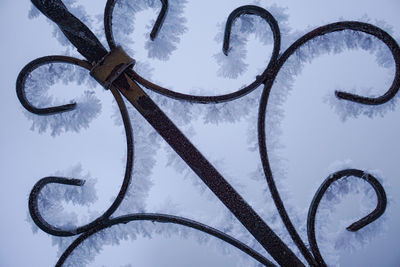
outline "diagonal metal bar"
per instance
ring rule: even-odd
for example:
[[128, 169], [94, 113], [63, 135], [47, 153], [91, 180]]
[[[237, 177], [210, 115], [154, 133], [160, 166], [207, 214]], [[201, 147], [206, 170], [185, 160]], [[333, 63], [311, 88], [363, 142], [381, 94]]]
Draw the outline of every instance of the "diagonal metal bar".
[[[311, 203], [307, 224], [310, 250], [306, 245], [297, 232], [288, 215], [275, 184], [269, 163], [265, 130], [265, 120], [268, 100], [273, 83], [280, 70], [289, 57], [300, 47], [313, 38], [336, 31], [348, 30], [359, 31], [375, 36], [389, 48], [393, 56], [396, 70], [392, 85], [384, 95], [373, 98], [360, 96], [344, 92], [336, 92], [337, 98], [368, 105], [379, 105], [387, 102], [397, 94], [400, 86], [400, 48], [394, 39], [384, 31], [377, 27], [366, 23], [347, 21], [329, 24], [318, 28], [306, 34], [293, 43], [287, 50], [280, 54], [280, 32], [277, 22], [269, 12], [262, 8], [250, 5], [239, 7], [230, 14], [226, 24], [223, 48], [225, 54], [229, 54], [229, 43], [231, 28], [235, 19], [244, 14], [261, 16], [269, 25], [273, 33], [274, 43], [273, 51], [267, 67], [251, 84], [232, 93], [216, 96], [195, 96], [175, 92], [152, 83], [134, 72], [130, 67], [135, 62], [120, 49], [116, 47], [112, 32], [112, 13], [116, 0], [107, 0], [104, 22], [107, 40], [112, 50], [109, 54], [94, 34], [80, 21], [69, 12], [61, 0], [32, 0], [36, 7], [59, 26], [69, 40], [88, 61], [62, 56], [50, 56], [37, 59], [26, 65], [20, 73], [17, 80], [17, 95], [21, 103], [28, 111], [40, 115], [48, 115], [69, 111], [75, 108], [75, 103], [55, 107], [39, 108], [33, 106], [28, 100], [25, 93], [25, 82], [30, 73], [39, 66], [55, 62], [69, 63], [91, 70], [91, 74], [105, 87], [110, 90], [116, 100], [121, 113], [125, 129], [127, 142], [127, 162], [124, 180], [119, 193], [112, 205], [99, 217], [92, 222], [72, 230], [64, 230], [47, 223], [41, 215], [38, 206], [38, 198], [42, 188], [51, 183], [81, 186], [85, 181], [58, 177], [46, 177], [37, 182], [31, 192], [29, 200], [29, 209], [34, 222], [44, 231], [50, 234], [60, 236], [69, 236], [83, 233], [67, 248], [56, 265], [61, 266], [75, 248], [87, 238], [99, 231], [117, 224], [140, 220], [147, 220], [179, 224], [199, 230], [219, 238], [238, 248], [266, 266], [274, 266], [271, 262], [251, 248], [224, 233], [203, 224], [180, 217], [170, 215], [146, 213], [130, 214], [115, 218], [110, 218], [122, 201], [130, 183], [133, 164], [133, 136], [129, 118], [122, 94], [141, 114], [214, 193], [281, 266], [303, 266], [303, 264], [250, 206], [180, 131], [142, 89], [140, 85], [170, 97], [198, 103], [217, 103], [229, 101], [244, 96], [263, 83], [264, 87], [260, 102], [258, 118], [258, 136], [260, 156], [269, 188], [280, 215], [290, 235], [304, 257], [311, 266], [326, 266], [318, 248], [314, 227], [317, 208], [325, 192], [333, 182], [347, 176], [355, 176], [370, 182], [378, 197], [378, 207], [367, 216], [349, 226], [348, 231], [356, 231], [380, 217], [386, 209], [386, 197], [384, 189], [377, 179], [363, 171], [352, 169], [344, 170], [333, 174], [322, 184]], [[159, 31], [165, 18], [168, 8], [168, 0], [161, 0], [162, 7], [150, 36], [153, 41]], [[113, 66], [103, 68], [109, 64]]]
[[130, 70], [123, 74], [113, 84], [155, 129], [163, 138], [200, 178], [245, 227], [279, 264], [285, 266], [303, 266], [301, 262], [294, 254], [251, 207], [223, 177], [174, 124], [139, 86], [135, 81], [131, 80], [128, 74]]
[[[130, 73], [128, 69], [116, 79], [112, 86], [120, 91], [128, 100], [156, 130], [177, 153], [216, 195], [244, 226], [280, 265], [287, 266], [303, 266], [302, 262], [296, 256], [251, 207], [222, 176], [171, 121], [145, 93], [136, 82], [132, 80], [126, 72]], [[77, 46], [79, 52], [93, 64], [101, 61], [108, 53], [91, 31], [78, 19], [71, 14], [60, 0], [31, 0], [40, 11], [57, 24], [74, 46]]]

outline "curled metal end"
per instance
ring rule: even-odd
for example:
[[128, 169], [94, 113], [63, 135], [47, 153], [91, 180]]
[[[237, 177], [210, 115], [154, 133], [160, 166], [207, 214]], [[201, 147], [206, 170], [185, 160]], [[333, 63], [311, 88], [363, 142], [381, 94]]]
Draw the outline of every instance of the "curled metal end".
[[350, 93], [340, 91], [336, 91], [335, 94], [338, 98], [345, 100], [351, 101], [356, 103], [368, 105], [380, 105], [385, 103], [392, 99], [396, 95], [400, 88], [400, 48], [395, 39], [383, 30], [373, 25], [365, 23], [357, 22], [342, 22], [333, 24], [334, 25], [344, 25], [348, 29], [359, 31], [369, 34], [374, 36], [384, 43], [389, 49], [393, 57], [395, 64], [395, 72], [393, 81], [391, 86], [387, 92], [383, 95], [375, 98], [371, 97], [365, 97]]
[[340, 99], [349, 101], [361, 104], [370, 105], [380, 105], [385, 103], [392, 99], [395, 95], [399, 89], [400, 83], [400, 72], [399, 70], [396, 74], [394, 84], [397, 82], [397, 87], [393, 86], [389, 89], [388, 93], [382, 96], [375, 98], [365, 97], [358, 95], [341, 91], [335, 91], [335, 95]]
[[[112, 23], [113, 11], [117, 0], [108, 0], [105, 7], [104, 16], [104, 25], [106, 38], [110, 48], [111, 49], [115, 48], [116, 46], [112, 29]], [[160, 0], [162, 4], [162, 6], [159, 14], [150, 34], [150, 38], [153, 42], [157, 36], [162, 26], [168, 11], [168, 0]]]
[[381, 105], [391, 100], [397, 93], [400, 87], [400, 48], [395, 39], [383, 30], [371, 24], [354, 21], [343, 21], [329, 24], [319, 27], [309, 32], [298, 39], [280, 56], [276, 72], [280, 71], [279, 70], [292, 54], [304, 44], [313, 39], [323, 35], [335, 32], [347, 30], [366, 33], [375, 37], [385, 44], [390, 51], [393, 57], [395, 65], [395, 73], [392, 85], [386, 93], [377, 97], [366, 97], [340, 91], [336, 91], [335, 94], [339, 99], [350, 101], [361, 104], [370, 105]]
[[323, 266], [327, 266], [320, 253], [317, 242], [315, 232], [315, 219], [317, 210], [320, 202], [323, 196], [332, 183], [341, 179], [352, 176], [362, 179], [369, 183], [373, 188], [377, 196], [377, 206], [371, 213], [347, 227], [346, 229], [353, 232], [357, 231], [376, 220], [384, 213], [387, 203], [386, 193], [383, 187], [377, 179], [371, 175], [360, 170], [354, 169], [348, 169], [339, 171], [329, 176], [322, 184], [317, 191], [311, 203], [308, 214], [307, 221], [307, 231], [310, 247], [319, 265]]
[[366, 173], [365, 172], [363, 177], [361, 177], [361, 178], [367, 181], [374, 189], [378, 199], [376, 208], [369, 214], [361, 219], [355, 222], [346, 228], [348, 230], [354, 232], [359, 230], [371, 223], [380, 217], [385, 211], [387, 204], [387, 200], [385, 191], [383, 187], [377, 179], [371, 175]]
[[76, 107], [76, 103], [72, 103], [58, 106], [42, 108], [38, 108], [32, 105], [29, 101], [26, 96], [25, 87], [26, 80], [31, 73], [37, 68], [41, 66], [46, 64], [57, 63], [65, 63], [77, 65], [87, 69], [92, 68], [89, 62], [70, 57], [64, 56], [46, 56], [34, 60], [27, 64], [21, 71], [18, 76], [16, 84], [16, 92], [19, 100], [25, 109], [35, 114], [40, 115], [50, 115], [70, 111]]
[[85, 182], [84, 180], [76, 179], [71, 179], [60, 177], [45, 177], [38, 181], [34, 186], [30, 194], [29, 199], [29, 211], [32, 219], [38, 227], [47, 233], [52, 235], [59, 236], [71, 236], [75, 235], [79, 233], [76, 229], [68, 230], [64, 230], [52, 225], [45, 221], [45, 219], [41, 216], [38, 205], [38, 198], [41, 191], [43, 187], [51, 183], [55, 183], [60, 184], [76, 186], [82, 186]]
[[115, 88], [110, 88], [116, 100], [120, 110], [126, 134], [127, 144], [127, 159], [124, 179], [119, 192], [111, 206], [100, 216], [89, 223], [82, 226], [76, 227], [73, 229], [62, 229], [52, 225], [45, 221], [45, 220], [41, 215], [38, 206], [38, 197], [43, 187], [51, 183], [63, 184], [65, 185], [80, 186], [84, 185], [85, 181], [78, 179], [71, 179], [60, 177], [46, 177], [38, 181], [34, 186], [29, 197], [29, 208], [30, 214], [35, 224], [46, 233], [57, 236], [71, 236], [92, 231], [98, 227], [103, 226], [108, 224], [111, 216], [119, 206], [124, 198], [129, 187], [132, 175], [133, 163], [134, 162], [133, 157], [133, 134], [127, 109], [121, 96]]
[[157, 37], [159, 30], [160, 30], [165, 19], [168, 8], [168, 0], [161, 0], [162, 6], [159, 14], [156, 21], [150, 34], [150, 38], [153, 42], [156, 37]]
[[[248, 5], [240, 7], [233, 11], [229, 16], [225, 28], [224, 47], [226, 47], [223, 52], [227, 55], [228, 51], [231, 28], [234, 20], [242, 14], [255, 14], [264, 18], [269, 25], [273, 34], [273, 50], [268, 65], [265, 69], [262, 74], [258, 75], [256, 79], [252, 83], [237, 90], [231, 93], [213, 96], [204, 96], [184, 94], [176, 92], [153, 83], [140, 76], [140, 75], [132, 70], [127, 72], [130, 77], [145, 87], [158, 93], [172, 98], [191, 102], [192, 103], [199, 103], [203, 104], [212, 103], [221, 103], [231, 101], [239, 98], [251, 92], [258, 87], [262, 83], [266, 83], [267, 80], [272, 83], [276, 76], [277, 71], [275, 71], [280, 49], [280, 31], [277, 22], [271, 14], [266, 10], [260, 7]], [[108, 15], [111, 7], [108, 6], [105, 20], [107, 40], [113, 42], [111, 31], [110, 19]], [[114, 0], [109, 0], [108, 5], [110, 4]], [[110, 47], [116, 44], [111, 43]]]
[[[223, 54], [228, 55], [229, 50], [229, 46], [231, 31], [233, 23], [239, 16], [246, 14], [252, 15], [256, 15], [262, 17], [270, 26], [273, 32], [274, 36], [274, 41], [280, 38], [279, 29], [278, 25], [274, 17], [266, 10], [258, 6], [250, 5], [246, 5], [238, 8], [231, 12], [231, 13], [228, 17], [225, 28], [224, 34], [223, 49]], [[279, 50], [279, 43], [277, 46], [275, 42], [274, 48]]]

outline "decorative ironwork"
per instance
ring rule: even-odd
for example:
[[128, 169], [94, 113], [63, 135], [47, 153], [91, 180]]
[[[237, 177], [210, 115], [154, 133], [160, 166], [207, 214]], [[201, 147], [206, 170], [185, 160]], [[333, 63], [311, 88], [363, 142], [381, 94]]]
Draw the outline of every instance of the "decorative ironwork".
[[[111, 67], [106, 67], [101, 80], [96, 73], [99, 67], [110, 55], [93, 33], [80, 21], [69, 12], [61, 0], [32, 0], [33, 4], [44, 14], [58, 25], [65, 35], [87, 60], [83, 60], [64, 56], [46, 56], [32, 61], [23, 68], [18, 77], [16, 87], [18, 97], [22, 105], [29, 111], [38, 115], [50, 115], [62, 112], [67, 112], [75, 108], [75, 103], [53, 107], [39, 108], [32, 105], [25, 96], [25, 81], [29, 74], [41, 65], [58, 62], [72, 64], [85, 68], [110, 90], [116, 100], [121, 113], [127, 139], [127, 157], [125, 175], [120, 191], [112, 204], [101, 216], [89, 223], [71, 230], [63, 230], [50, 224], [42, 217], [38, 208], [38, 196], [44, 186], [51, 183], [79, 186], [84, 184], [83, 180], [58, 177], [46, 177], [37, 182], [31, 192], [29, 199], [29, 210], [32, 218], [36, 225], [45, 232], [57, 236], [72, 236], [81, 234], [63, 253], [55, 266], [61, 266], [72, 252], [86, 239], [98, 232], [114, 225], [134, 221], [152, 221], [177, 224], [189, 227], [214, 236], [236, 247], [267, 267], [276, 265], [251, 248], [227, 234], [206, 225], [184, 218], [166, 214], [138, 213], [111, 218], [125, 196], [131, 180], [133, 157], [133, 136], [129, 116], [121, 94], [131, 103], [204, 182], [268, 252], [280, 266], [304, 266], [304, 264], [272, 230], [179, 130], [142, 89], [140, 85], [156, 92], [172, 98], [203, 104], [227, 102], [241, 97], [249, 93], [262, 84], [264, 85], [258, 113], [258, 135], [259, 149], [266, 180], [279, 213], [291, 237], [310, 266], [326, 266], [318, 247], [314, 228], [316, 212], [319, 204], [326, 191], [334, 181], [351, 176], [357, 177], [368, 182], [375, 190], [378, 200], [377, 208], [368, 215], [348, 227], [348, 231], [356, 231], [377, 219], [384, 213], [386, 206], [386, 197], [384, 189], [377, 179], [361, 170], [348, 169], [337, 172], [329, 176], [317, 191], [311, 204], [307, 220], [308, 240], [311, 248], [308, 248], [295, 229], [282, 201], [274, 181], [268, 158], [265, 130], [265, 117], [270, 91], [277, 74], [289, 57], [300, 47], [307, 42], [319, 36], [338, 31], [349, 30], [363, 32], [376, 37], [390, 49], [394, 59], [396, 71], [392, 85], [384, 95], [374, 98], [361, 96], [339, 91], [335, 92], [336, 96], [341, 99], [367, 105], [380, 105], [392, 99], [400, 88], [400, 48], [394, 39], [383, 30], [370, 24], [352, 21], [346, 21], [329, 24], [315, 29], [301, 37], [282, 53], [280, 53], [280, 30], [277, 22], [268, 11], [258, 6], [248, 5], [240, 7], [233, 11], [228, 18], [226, 25], [223, 46], [223, 52], [228, 55], [231, 29], [234, 20], [245, 13], [262, 17], [269, 25], [273, 34], [274, 45], [272, 54], [267, 67], [251, 84], [232, 93], [215, 96], [196, 96], [175, 92], [152, 83], [139, 75], [130, 67], [133, 61], [123, 56], [113, 62]], [[116, 0], [108, 0], [105, 8], [104, 21], [106, 36], [112, 54], [124, 53], [121, 48], [116, 47], [112, 31], [112, 15]], [[161, 0], [162, 7], [150, 36], [153, 41], [162, 25], [168, 8], [168, 0]]]

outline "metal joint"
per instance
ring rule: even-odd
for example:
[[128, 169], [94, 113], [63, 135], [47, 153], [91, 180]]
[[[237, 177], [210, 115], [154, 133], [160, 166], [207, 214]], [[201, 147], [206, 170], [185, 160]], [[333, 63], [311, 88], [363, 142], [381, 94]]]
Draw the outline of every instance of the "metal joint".
[[135, 64], [135, 60], [130, 57], [120, 46], [114, 48], [96, 64], [94, 66], [90, 71], [90, 75], [96, 79], [105, 89], [109, 89], [112, 83], [127, 69], [131, 67]]

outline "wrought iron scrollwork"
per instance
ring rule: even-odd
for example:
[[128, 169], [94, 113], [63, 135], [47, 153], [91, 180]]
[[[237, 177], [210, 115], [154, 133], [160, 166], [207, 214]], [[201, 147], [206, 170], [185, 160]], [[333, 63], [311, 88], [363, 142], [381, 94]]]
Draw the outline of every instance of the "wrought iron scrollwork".
[[263, 167], [268, 185], [273, 199], [283, 221], [294, 242], [298, 247], [305, 258], [310, 265], [324, 266], [323, 261], [316, 263], [314, 258], [305, 244], [300, 237], [291, 221], [280, 196], [275, 183], [269, 162], [267, 150], [265, 128], [265, 120], [268, 100], [273, 83], [283, 65], [294, 52], [307, 42], [319, 36], [338, 31], [348, 30], [359, 31], [372, 35], [376, 37], [387, 45], [391, 52], [395, 61], [396, 71], [392, 85], [384, 95], [374, 98], [365, 97], [343, 92], [335, 92], [336, 96], [341, 99], [367, 105], [377, 105], [384, 104], [395, 96], [399, 89], [400, 85], [400, 49], [397, 43], [391, 36], [381, 29], [368, 23], [346, 21], [348, 22], [339, 22], [326, 25], [313, 30], [300, 38], [296, 41], [285, 51], [280, 55], [270, 71], [271, 75], [268, 79], [264, 80], [264, 87], [260, 102], [258, 118], [258, 133], [259, 149]]
[[25, 109], [35, 114], [40, 115], [51, 115], [63, 112], [71, 111], [76, 107], [76, 103], [72, 103], [58, 106], [54, 107], [40, 108], [33, 106], [29, 101], [26, 96], [25, 89], [25, 83], [27, 78], [33, 71], [41, 66], [54, 63], [64, 63], [76, 65], [84, 68], [90, 70], [91, 66], [89, 62], [82, 60], [70, 57], [64, 56], [45, 56], [34, 60], [27, 64], [20, 72], [17, 79], [16, 86], [16, 90], [19, 101], [23, 105]]
[[373, 176], [360, 170], [354, 169], [348, 169], [339, 171], [332, 174], [324, 181], [317, 191], [313, 199], [309, 209], [307, 221], [307, 230], [308, 238], [311, 250], [319, 266], [327, 266], [319, 250], [315, 234], [315, 219], [317, 210], [320, 202], [324, 194], [333, 183], [341, 179], [349, 177], [356, 177], [364, 180], [372, 186], [376, 194], [378, 199], [376, 208], [371, 213], [347, 227], [347, 230], [355, 232], [376, 220], [384, 213], [387, 203], [386, 194], [383, 187], [379, 181]]
[[[263, 84], [263, 89], [258, 112], [258, 141], [261, 160], [267, 183], [273, 199], [285, 226], [294, 242], [305, 259], [310, 266], [326, 266], [318, 247], [315, 235], [315, 219], [318, 206], [323, 196], [332, 183], [345, 177], [357, 177], [366, 181], [373, 187], [378, 198], [378, 203], [376, 209], [368, 215], [348, 227], [348, 231], [356, 231], [377, 219], [384, 213], [386, 206], [386, 195], [383, 187], [375, 177], [360, 170], [352, 169], [342, 170], [331, 175], [322, 184], [315, 195], [310, 206], [307, 221], [309, 248], [297, 232], [286, 210], [275, 183], [269, 162], [265, 129], [265, 121], [268, 101], [273, 84], [280, 70], [291, 55], [303, 45], [316, 37], [338, 31], [349, 30], [362, 32], [376, 37], [386, 45], [392, 53], [396, 68], [393, 83], [386, 93], [381, 96], [373, 98], [361, 96], [339, 91], [335, 93], [338, 98], [345, 100], [367, 105], [379, 105], [387, 102], [397, 94], [400, 86], [400, 49], [397, 43], [388, 33], [377, 27], [367, 23], [348, 21], [333, 23], [314, 29], [300, 38], [281, 54], [280, 49], [280, 32], [278, 24], [274, 17], [266, 10], [258, 6], [246, 5], [236, 9], [229, 15], [226, 25], [223, 46], [223, 51], [226, 56], [229, 52], [229, 43], [231, 30], [234, 20], [244, 14], [255, 15], [264, 19], [270, 27], [273, 34], [273, 51], [268, 64], [264, 71], [249, 85], [232, 93], [214, 96], [199, 96], [179, 93], [157, 85], [147, 80], [131, 69], [124, 74], [141, 85], [160, 94], [176, 99], [184, 100], [194, 103], [218, 103], [230, 101], [244, 96]], [[118, 224], [124, 224], [134, 221], [148, 221], [177, 224], [198, 230], [220, 239], [234, 246], [250, 256], [265, 266], [275, 266], [275, 264], [253, 249], [236, 239], [214, 228], [186, 218], [166, 214], [148, 213], [137, 213], [116, 217], [112, 216], [123, 200], [130, 184], [133, 168], [133, 134], [126, 106], [119, 91], [115, 88], [110, 88], [120, 110], [125, 131], [127, 147], [127, 154], [125, 174], [121, 188], [112, 205], [98, 218], [85, 225], [72, 230], [64, 230], [50, 224], [41, 216], [38, 206], [38, 199], [42, 188], [51, 183], [62, 184], [66, 186], [82, 186], [83, 180], [58, 177], [46, 177], [37, 182], [31, 192], [29, 199], [29, 210], [32, 218], [36, 225], [45, 232], [57, 236], [69, 236], [80, 235], [64, 252], [55, 266], [61, 266], [75, 249], [84, 241], [95, 233]], [[26, 65], [18, 75], [16, 88], [18, 97], [21, 103], [28, 111], [40, 115], [50, 115], [73, 110], [76, 104], [72, 103], [55, 107], [39, 108], [33, 106], [26, 97], [25, 90], [25, 82], [30, 73], [40, 66], [53, 63], [64, 63], [73, 64], [91, 70], [94, 62], [63, 56], [47, 56], [35, 60]], [[116, 0], [108, 0], [105, 8], [104, 21], [107, 41], [111, 49], [116, 47], [112, 31], [112, 16]], [[167, 14], [168, 6], [168, 0], [161, 0], [162, 7], [150, 36], [153, 41], [162, 27], [163, 22]], [[278, 264], [291, 263], [301, 266], [303, 264], [292, 251], [286, 255], [272, 255]], [[65, 34], [75, 43], [80, 42], [73, 31]], [[51, 2], [62, 11], [66, 7], [56, 1]], [[87, 52], [88, 58], [97, 57], [91, 52]], [[101, 48], [97, 48], [100, 54], [104, 52]], [[64, 20], [56, 23], [66, 23]], [[94, 36], [88, 35], [90, 39]]]

